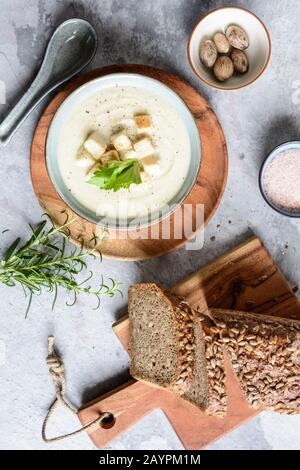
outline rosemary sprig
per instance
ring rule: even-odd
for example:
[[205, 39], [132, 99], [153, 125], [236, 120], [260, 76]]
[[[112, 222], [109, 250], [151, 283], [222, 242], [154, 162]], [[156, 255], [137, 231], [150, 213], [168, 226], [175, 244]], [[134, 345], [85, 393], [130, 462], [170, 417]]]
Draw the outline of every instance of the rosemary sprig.
[[[96, 309], [100, 304], [101, 297], [105, 295], [111, 297], [116, 293], [121, 293], [118, 282], [109, 278], [109, 282], [105, 283], [102, 276], [98, 287], [94, 289], [87, 283], [94, 276], [91, 271], [87, 278], [80, 282], [77, 277], [83, 271], [87, 269], [87, 265], [84, 259], [88, 256], [95, 257], [96, 252], [101, 255], [97, 248], [99, 240], [96, 236], [91, 240], [92, 248], [84, 250], [83, 246], [73, 249], [66, 254], [66, 241], [68, 237], [68, 226], [71, 222], [67, 218], [65, 223], [57, 228], [53, 226], [46, 228], [47, 220], [42, 221], [35, 229], [30, 225], [32, 235], [23, 245], [19, 237], [12, 243], [6, 251], [0, 263], [0, 282], [10, 287], [21, 285], [26, 297], [30, 296], [25, 316], [26, 318], [34, 295], [40, 295], [44, 289], [54, 293], [52, 308], [54, 308], [59, 288], [62, 288], [73, 293], [74, 299], [70, 306], [75, 304], [78, 294], [84, 293], [95, 296], [97, 300]], [[62, 236], [57, 237], [58, 233]]]

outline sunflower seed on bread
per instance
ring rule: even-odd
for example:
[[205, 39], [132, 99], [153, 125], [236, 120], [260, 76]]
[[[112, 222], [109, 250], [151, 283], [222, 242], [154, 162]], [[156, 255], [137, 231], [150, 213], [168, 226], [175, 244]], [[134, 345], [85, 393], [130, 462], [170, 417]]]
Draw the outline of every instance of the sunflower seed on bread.
[[239, 379], [241, 387], [245, 394], [250, 405], [256, 408], [266, 408], [279, 412], [300, 413], [300, 321], [258, 314], [226, 310], [210, 309], [210, 315], [217, 324], [221, 322], [225, 327], [220, 329], [220, 339], [230, 358], [235, 373]]

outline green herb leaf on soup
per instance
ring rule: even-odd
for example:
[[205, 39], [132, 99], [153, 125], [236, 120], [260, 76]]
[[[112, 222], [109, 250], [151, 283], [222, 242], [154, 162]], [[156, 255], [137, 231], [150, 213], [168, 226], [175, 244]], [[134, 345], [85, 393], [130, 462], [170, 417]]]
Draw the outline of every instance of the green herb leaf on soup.
[[136, 159], [131, 159], [124, 161], [116, 161], [114, 160], [109, 162], [107, 167], [104, 167], [97, 169], [92, 177], [88, 182], [89, 183], [97, 186], [102, 189], [109, 190], [117, 191], [123, 188], [129, 188], [131, 184], [141, 184], [142, 182], [140, 174], [140, 162]]

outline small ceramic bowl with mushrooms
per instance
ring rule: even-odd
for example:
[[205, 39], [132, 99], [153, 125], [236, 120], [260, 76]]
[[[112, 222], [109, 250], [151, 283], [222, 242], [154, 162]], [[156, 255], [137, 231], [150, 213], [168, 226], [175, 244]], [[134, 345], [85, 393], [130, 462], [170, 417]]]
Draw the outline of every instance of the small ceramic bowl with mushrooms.
[[251, 12], [243, 8], [237, 7], [223, 7], [211, 11], [200, 20], [191, 33], [188, 45], [188, 56], [192, 69], [199, 78], [208, 85], [223, 90], [235, 90], [246, 86], [252, 83], [262, 75], [268, 65], [271, 53], [271, 43], [268, 30], [259, 18]]

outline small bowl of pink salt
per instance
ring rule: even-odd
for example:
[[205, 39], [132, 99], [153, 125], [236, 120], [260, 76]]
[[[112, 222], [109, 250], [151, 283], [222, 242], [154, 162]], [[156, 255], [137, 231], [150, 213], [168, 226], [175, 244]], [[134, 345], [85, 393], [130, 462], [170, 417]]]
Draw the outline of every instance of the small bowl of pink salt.
[[275, 210], [280, 213], [287, 216], [300, 218], [300, 141], [294, 141], [279, 145], [267, 157], [262, 166], [259, 177], [259, 183], [262, 194], [267, 203]]

